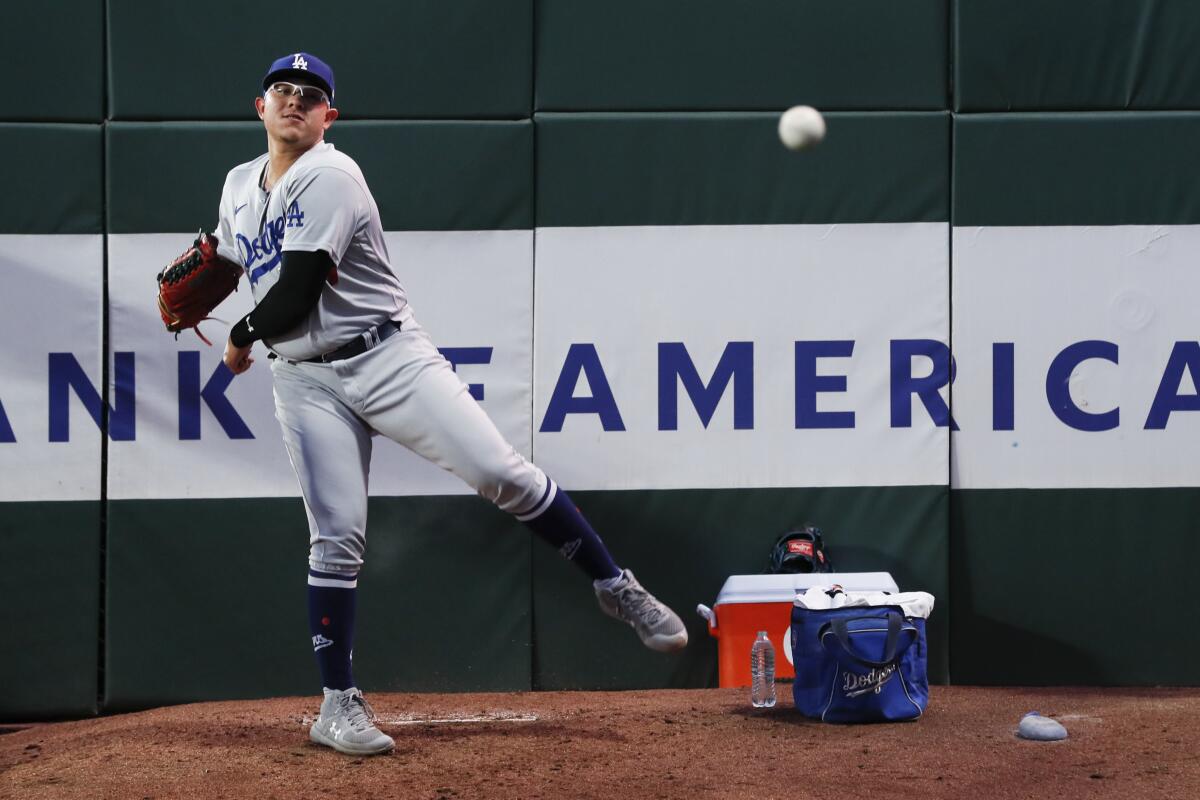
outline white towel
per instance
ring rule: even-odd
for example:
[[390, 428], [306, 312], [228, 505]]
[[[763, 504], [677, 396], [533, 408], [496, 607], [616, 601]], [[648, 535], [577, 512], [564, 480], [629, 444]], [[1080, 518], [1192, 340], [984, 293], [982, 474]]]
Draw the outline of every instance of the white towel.
[[908, 592], [892, 593], [873, 591], [856, 591], [846, 592], [836, 585], [822, 587], [813, 587], [802, 593], [797, 593], [793, 604], [811, 610], [823, 610], [847, 607], [899, 606], [907, 617], [928, 618], [934, 606], [934, 596], [925, 592]]

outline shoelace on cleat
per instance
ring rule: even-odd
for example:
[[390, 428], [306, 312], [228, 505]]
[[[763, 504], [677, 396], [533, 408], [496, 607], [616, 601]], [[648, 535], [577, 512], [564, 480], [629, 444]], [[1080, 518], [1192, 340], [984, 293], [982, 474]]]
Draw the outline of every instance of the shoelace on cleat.
[[667, 615], [659, 602], [653, 599], [645, 589], [632, 583], [631, 584], [617, 591], [618, 607], [624, 617], [627, 604], [629, 611], [637, 619], [648, 625], [654, 625]]
[[365, 698], [361, 694], [345, 695], [341, 700], [342, 710], [346, 717], [347, 721], [356, 732], [363, 732], [374, 727], [373, 723], [376, 717], [375, 713]]

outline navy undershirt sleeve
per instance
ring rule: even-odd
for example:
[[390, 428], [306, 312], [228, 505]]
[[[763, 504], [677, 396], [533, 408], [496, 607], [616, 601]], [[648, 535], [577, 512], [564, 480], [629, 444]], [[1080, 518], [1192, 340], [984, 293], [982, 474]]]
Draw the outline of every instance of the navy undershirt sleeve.
[[244, 347], [257, 340], [268, 340], [279, 337], [299, 325], [317, 304], [327, 276], [334, 267], [332, 259], [326, 251], [287, 251], [282, 254], [279, 279], [251, 312], [234, 325], [230, 332], [230, 340], [236, 347]]

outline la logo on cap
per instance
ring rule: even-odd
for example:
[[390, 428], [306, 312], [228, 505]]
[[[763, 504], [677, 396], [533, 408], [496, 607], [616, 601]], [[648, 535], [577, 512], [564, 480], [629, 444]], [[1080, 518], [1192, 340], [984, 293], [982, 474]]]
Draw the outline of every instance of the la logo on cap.
[[307, 71], [308, 67], [308, 62], [303, 58], [302, 54], [298, 53], [294, 57], [292, 65], [293, 68]]

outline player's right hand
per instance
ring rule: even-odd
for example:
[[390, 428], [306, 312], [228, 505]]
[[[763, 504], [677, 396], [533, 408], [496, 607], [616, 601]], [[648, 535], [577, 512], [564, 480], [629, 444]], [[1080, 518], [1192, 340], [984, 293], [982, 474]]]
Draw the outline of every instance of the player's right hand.
[[226, 365], [234, 375], [241, 374], [250, 368], [254, 361], [250, 354], [253, 344], [252, 343], [244, 347], [239, 347], [233, 344], [231, 340], [227, 340], [223, 356], [223, 360]]

